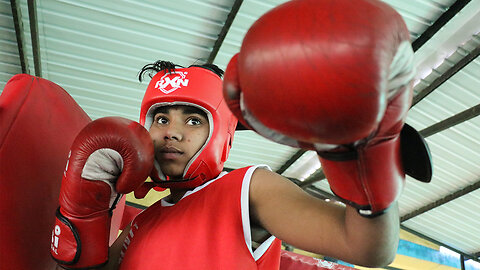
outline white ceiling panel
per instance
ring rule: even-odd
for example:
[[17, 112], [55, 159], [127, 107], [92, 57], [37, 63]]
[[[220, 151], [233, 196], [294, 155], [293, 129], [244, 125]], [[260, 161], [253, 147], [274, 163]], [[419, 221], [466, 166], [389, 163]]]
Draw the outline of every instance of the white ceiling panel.
[[[239, 131], [235, 133], [234, 141], [230, 153], [228, 161], [225, 163], [225, 167], [233, 169], [240, 168], [254, 164], [265, 164], [270, 166], [272, 170], [276, 171], [298, 150], [287, 146], [279, 145], [256, 134], [251, 131]], [[248, 156], [248, 158], [244, 157]]]
[[480, 205], [480, 191], [474, 191], [446, 204], [442, 205], [423, 214], [406, 221], [403, 224], [409, 228], [422, 233], [425, 235], [434, 239], [442, 239], [442, 242], [450, 246], [461, 250], [470, 254], [474, 254], [480, 251], [478, 243], [478, 235], [480, 235], [480, 213], [477, 206]]
[[21, 67], [17, 44], [13, 18], [10, 3], [10, 1], [6, 0], [0, 0], [0, 94], [3, 89], [7, 81], [14, 75], [21, 72]]
[[[467, 122], [458, 125], [440, 133], [427, 138], [428, 143], [431, 151], [433, 162], [433, 178], [430, 184], [426, 184], [409, 178], [400, 200], [401, 210], [401, 215], [404, 215], [417, 209], [427, 204], [431, 203], [478, 181], [480, 177], [478, 170], [480, 159], [480, 137], [470, 137], [465, 133], [474, 132], [480, 132], [480, 118], [477, 117]], [[465, 130], [469, 130], [464, 133]]]

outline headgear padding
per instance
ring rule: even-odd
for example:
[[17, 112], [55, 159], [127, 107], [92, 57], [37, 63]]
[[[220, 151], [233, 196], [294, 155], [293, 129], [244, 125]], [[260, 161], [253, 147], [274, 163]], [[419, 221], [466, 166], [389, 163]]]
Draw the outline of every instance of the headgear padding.
[[222, 92], [222, 81], [220, 77], [210, 70], [202, 67], [194, 66], [187, 68], [176, 68], [169, 73], [165, 70], [160, 71], [154, 76], [149, 84], [142, 102], [140, 116], [140, 123], [147, 129], [151, 128], [156, 108], [164, 106], [184, 105], [196, 107], [204, 111], [207, 115], [210, 127], [209, 135], [205, 143], [186, 165], [182, 180], [170, 180], [163, 174], [157, 161], [155, 159], [155, 167], [150, 178], [160, 186], [166, 188], [191, 188], [201, 185], [206, 181], [215, 178], [223, 170], [223, 166], [228, 156], [237, 122], [225, 103]]

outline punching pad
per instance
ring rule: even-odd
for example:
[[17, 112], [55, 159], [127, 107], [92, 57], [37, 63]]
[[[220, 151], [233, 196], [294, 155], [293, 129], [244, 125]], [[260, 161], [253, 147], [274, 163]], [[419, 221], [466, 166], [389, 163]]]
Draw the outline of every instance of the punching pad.
[[0, 200], [0, 269], [54, 269], [56, 264], [50, 256], [51, 232], [58, 203], [58, 199], [63, 170], [66, 164], [69, 149], [75, 137], [84, 126], [91, 121], [87, 115], [71, 97], [59, 86], [47, 80], [25, 74], [20, 74], [12, 77], [6, 85], [0, 97], [0, 189], [2, 193]]

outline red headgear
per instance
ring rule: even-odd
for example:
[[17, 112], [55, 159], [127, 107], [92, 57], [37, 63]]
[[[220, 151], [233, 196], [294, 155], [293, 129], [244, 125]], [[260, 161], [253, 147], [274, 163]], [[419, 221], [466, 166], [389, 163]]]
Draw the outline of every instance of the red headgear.
[[237, 121], [227, 106], [223, 98], [221, 78], [211, 70], [201, 67], [194, 66], [187, 68], [178, 68], [169, 72], [162, 70], [154, 76], [149, 84], [142, 102], [140, 116], [140, 123], [149, 130], [153, 122], [154, 113], [155, 109], [162, 106], [183, 105], [193, 106], [201, 109], [207, 114], [210, 128], [209, 135], [205, 143], [187, 164], [183, 174], [183, 179], [179, 181], [170, 180], [163, 174], [157, 161], [155, 159], [155, 166], [151, 176], [152, 180], [161, 187], [168, 188], [192, 188], [200, 185], [207, 181], [216, 177], [223, 169], [224, 163], [227, 159], [232, 142]]

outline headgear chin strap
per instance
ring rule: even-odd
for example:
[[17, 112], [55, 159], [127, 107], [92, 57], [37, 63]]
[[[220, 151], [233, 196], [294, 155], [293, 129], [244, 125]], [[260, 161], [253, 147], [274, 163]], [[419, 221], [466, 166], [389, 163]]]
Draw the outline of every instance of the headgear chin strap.
[[209, 135], [205, 143], [187, 164], [181, 180], [174, 180], [168, 179], [161, 170], [159, 163], [155, 160], [151, 178], [159, 186], [165, 188], [194, 188], [219, 175], [229, 154], [236, 126], [237, 120], [228, 108], [223, 98], [222, 81], [220, 77], [209, 69], [197, 66], [186, 68], [178, 68], [169, 72], [162, 70], [154, 76], [148, 86], [142, 102], [140, 116], [140, 123], [148, 130], [152, 126], [155, 109], [163, 106], [184, 105], [198, 107], [207, 114], [210, 128]]

